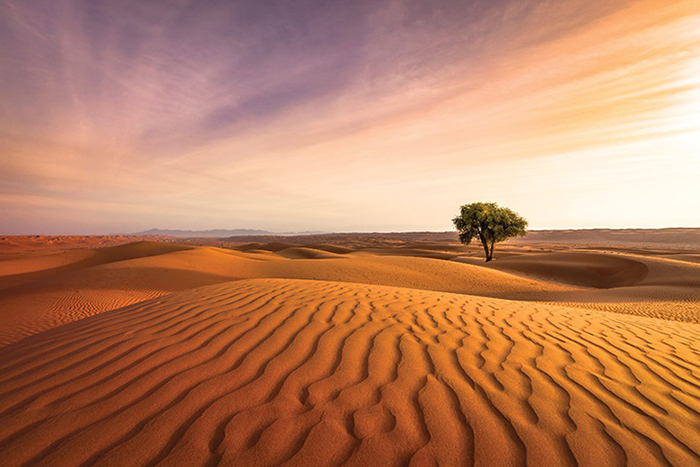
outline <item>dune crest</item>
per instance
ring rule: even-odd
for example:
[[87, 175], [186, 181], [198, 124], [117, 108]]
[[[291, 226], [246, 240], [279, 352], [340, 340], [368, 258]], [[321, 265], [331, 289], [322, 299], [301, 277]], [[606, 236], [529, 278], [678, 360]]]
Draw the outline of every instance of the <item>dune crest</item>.
[[391, 463], [462, 465], [698, 465], [700, 446], [697, 430], [700, 423], [700, 326], [691, 324], [495, 299], [380, 286], [280, 279], [259, 279], [225, 283], [174, 294], [81, 320], [0, 349], [0, 455], [7, 465], [145, 464], [178, 465], [329, 465], [384, 465]]
[[457, 245], [411, 244], [389, 248], [368, 248], [359, 250], [323, 244], [294, 247], [281, 243], [243, 245], [236, 249], [142, 242], [107, 248], [58, 252], [43, 252], [0, 258], [0, 345], [6, 345], [42, 331], [89, 316], [167, 294], [216, 283], [255, 278], [307, 279], [392, 286], [536, 302], [541, 302], [698, 323], [700, 319], [700, 264], [682, 257], [581, 251], [547, 252], [513, 249], [505, 251], [500, 259], [485, 266], [483, 259]]

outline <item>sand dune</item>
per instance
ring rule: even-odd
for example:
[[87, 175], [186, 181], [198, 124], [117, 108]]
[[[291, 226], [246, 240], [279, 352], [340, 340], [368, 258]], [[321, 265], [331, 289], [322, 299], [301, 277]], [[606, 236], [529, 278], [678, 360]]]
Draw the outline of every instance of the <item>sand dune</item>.
[[575, 285], [598, 288], [609, 288], [635, 285], [642, 281], [648, 274], [648, 267], [643, 262], [617, 255], [609, 255], [590, 253], [546, 253], [542, 254], [511, 256], [504, 258], [489, 266], [499, 270], [523, 273], [536, 276], [545, 279]]
[[697, 465], [700, 460], [700, 348], [699, 325], [608, 313], [445, 293], [334, 282], [260, 279], [237, 281], [185, 291], [77, 321], [0, 349], [0, 456], [6, 465], [259, 465], [327, 465], [345, 462], [349, 465], [618, 465]]
[[602, 289], [569, 291], [562, 293], [552, 293], [545, 301], [568, 305], [650, 317], [700, 323], [700, 264], [651, 256], [625, 255], [625, 259], [641, 263], [646, 267], [647, 273], [642, 279], [631, 285]]
[[170, 237], [163, 235], [63, 235], [56, 236], [49, 235], [15, 235], [11, 236], [0, 236], [0, 256], [6, 254], [14, 254], [22, 252], [67, 250], [91, 248], [101, 248], [143, 241], [170, 241]]
[[[700, 228], [662, 228], [660, 229], [601, 229], [557, 230], [529, 230], [526, 236], [508, 240], [507, 246], [525, 246], [550, 248], [554, 245], [567, 246], [634, 248], [667, 248], [696, 249], [700, 248]], [[459, 245], [457, 232], [453, 231], [443, 232], [365, 232], [283, 235], [238, 235], [226, 238], [214, 239], [192, 238], [184, 240], [197, 245], [219, 246], [223, 245], [230, 246], [253, 242], [261, 244], [277, 242], [298, 246], [317, 244], [330, 244], [356, 248], [381, 245], [385, 247], [394, 247], [398, 245], [422, 245], [429, 244], [438, 245], [441, 250], [446, 244]]]
[[77, 249], [65, 251], [40, 251], [22, 254], [7, 255], [0, 259], [0, 289], [10, 286], [35, 280], [52, 275], [78, 269], [132, 259], [154, 256], [178, 251], [189, 250], [194, 247], [168, 244], [149, 241], [140, 241], [118, 246], [93, 249]]
[[[154, 297], [195, 287], [238, 279], [271, 277], [314, 279], [399, 286], [441, 291], [520, 298], [544, 291], [565, 293], [569, 288], [475, 266], [431, 259], [408, 257], [352, 257], [306, 248], [282, 248], [275, 253], [265, 250], [253, 250], [246, 252], [204, 247], [197, 248], [143, 242], [136, 244], [91, 251], [90, 257], [59, 268], [48, 269], [33, 273], [32, 280], [0, 290], [0, 345], [4, 345], [55, 326]], [[64, 253], [73, 257], [74, 252]]]
[[541, 252], [511, 248], [497, 260], [489, 264], [461, 249], [431, 245], [426, 248], [405, 247], [355, 250], [325, 245], [294, 247], [285, 244], [247, 245], [237, 250], [143, 242], [108, 248], [22, 254], [0, 262], [0, 345], [5, 345], [41, 331], [99, 313], [170, 293], [227, 281], [255, 278], [311, 279], [392, 286], [511, 299], [553, 303], [700, 323], [700, 264], [656, 255], [646, 256], [632, 254], [571, 251], [567, 252]]
[[530, 231], [526, 237], [517, 239], [516, 242], [523, 243], [564, 243], [584, 245], [601, 245], [608, 246], [615, 245], [619, 246], [632, 245], [667, 248], [671, 247], [700, 248], [700, 228], [662, 228], [660, 229], [592, 229], [570, 230], [540, 230]]
[[291, 259], [328, 259], [337, 258], [341, 255], [327, 251], [314, 248], [302, 247], [291, 247], [276, 252], [279, 256]]
[[472, 247], [426, 243], [354, 248], [331, 245], [251, 244], [232, 249], [141, 242], [109, 248], [28, 252], [0, 257], [0, 464], [5, 465], [435, 465], [700, 465], [700, 267], [693, 252], [560, 250], [517, 246], [504, 248], [497, 261], [485, 265]]
[[[364, 249], [353, 254], [365, 256], [384, 256], [398, 250], [398, 255], [447, 260], [505, 272], [514, 277], [529, 279], [540, 285], [518, 294], [507, 293], [501, 284], [493, 283], [494, 287], [490, 291], [470, 290], [448, 290], [492, 297], [537, 301], [637, 315], [700, 323], [700, 266], [692, 253], [680, 254], [671, 250], [645, 250], [641, 249], [610, 251], [609, 247], [601, 251], [574, 248], [564, 251], [508, 247], [500, 253], [497, 261], [485, 264], [482, 257], [476, 256], [462, 247], [439, 249], [437, 244], [429, 248]], [[433, 290], [446, 290], [427, 287], [418, 287]], [[560, 285], [555, 291], [552, 285]]]
[[[152, 242], [138, 242], [120, 246], [90, 250], [75, 250], [66, 252], [24, 256], [12, 260], [0, 261], [0, 345], [13, 342], [26, 336], [81, 318], [174, 291], [220, 282], [229, 278], [207, 278], [192, 272], [179, 273], [174, 271], [139, 270], [131, 267], [130, 260], [138, 259], [143, 263], [155, 256], [192, 249], [192, 247], [171, 245]], [[20, 273], [13, 275], [9, 274], [13, 267]]]

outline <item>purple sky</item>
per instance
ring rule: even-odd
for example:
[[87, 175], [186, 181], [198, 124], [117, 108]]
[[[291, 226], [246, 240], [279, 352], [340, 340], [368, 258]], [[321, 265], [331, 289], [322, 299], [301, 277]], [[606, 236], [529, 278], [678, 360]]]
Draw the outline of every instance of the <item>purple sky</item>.
[[261, 228], [271, 230], [446, 230], [461, 203], [493, 200], [521, 212], [535, 228], [699, 226], [700, 214], [700, 5], [694, 1], [364, 1], [78, 1], [0, 0], [0, 234], [115, 233], [157, 228]]

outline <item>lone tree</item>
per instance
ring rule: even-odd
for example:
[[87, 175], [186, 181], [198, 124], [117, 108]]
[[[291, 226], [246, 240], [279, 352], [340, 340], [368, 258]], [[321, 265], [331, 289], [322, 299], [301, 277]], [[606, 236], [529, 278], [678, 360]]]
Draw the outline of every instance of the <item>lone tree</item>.
[[526, 235], [528, 221], [507, 207], [501, 207], [494, 203], [478, 202], [461, 206], [459, 215], [452, 220], [459, 233], [460, 241], [465, 244], [469, 244], [473, 238], [478, 238], [482, 243], [486, 257], [486, 262], [492, 261], [494, 244], [513, 237]]

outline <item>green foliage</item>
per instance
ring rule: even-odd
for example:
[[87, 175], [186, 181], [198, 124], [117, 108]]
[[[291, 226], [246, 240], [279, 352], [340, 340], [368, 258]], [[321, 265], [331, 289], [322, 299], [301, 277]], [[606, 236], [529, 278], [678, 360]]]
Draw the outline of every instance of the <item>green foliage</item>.
[[507, 207], [499, 207], [496, 203], [479, 202], [461, 206], [459, 215], [452, 220], [459, 233], [460, 242], [468, 245], [474, 237], [480, 240], [484, 248], [487, 262], [492, 259], [494, 244], [513, 237], [526, 235], [528, 221]]

